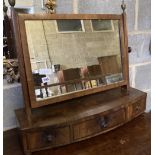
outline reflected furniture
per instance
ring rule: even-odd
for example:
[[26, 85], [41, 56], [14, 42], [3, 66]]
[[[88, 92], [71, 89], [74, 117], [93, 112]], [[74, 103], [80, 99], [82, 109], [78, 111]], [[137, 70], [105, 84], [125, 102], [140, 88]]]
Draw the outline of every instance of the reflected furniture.
[[[16, 110], [16, 114], [19, 125], [19, 130], [25, 154], [28, 155], [36, 151], [58, 147], [81, 141], [112, 130], [130, 121], [144, 112], [146, 104], [146, 93], [130, 87], [129, 82], [128, 46], [128, 41], [126, 21], [126, 14], [124, 10], [122, 15], [110, 14], [51, 14], [17, 14], [12, 6], [11, 11], [15, 38], [16, 48], [18, 55], [25, 107], [21, 109]], [[43, 95], [43, 98], [38, 97], [38, 90], [42, 91], [46, 89], [51, 95]], [[57, 71], [53, 71], [52, 66], [58, 64], [61, 66]], [[32, 61], [39, 62], [46, 62], [45, 64], [41, 63], [33, 66]], [[39, 84], [33, 75], [34, 73], [39, 76]], [[72, 85], [76, 88], [71, 90], [68, 85]], [[76, 86], [79, 82], [81, 85], [81, 89]], [[65, 85], [66, 91], [61, 90]]]
[[[82, 83], [80, 79], [81, 79], [80, 73], [80, 69], [78, 68], [72, 68], [68, 69], [62, 70], [57, 73], [59, 81], [59, 83], [64, 83], [65, 89], [66, 87], [66, 92], [70, 92], [72, 90], [69, 90], [69, 86], [74, 87], [76, 91], [77, 89], [77, 84], [81, 83], [79, 84], [81, 84], [81, 89], [83, 88]], [[62, 91], [62, 89], [63, 85], [60, 85], [61, 93]], [[70, 81], [70, 83], [66, 83], [69, 81]]]
[[104, 75], [116, 74], [121, 72], [121, 68], [120, 70], [117, 60], [117, 55], [114, 55], [110, 56], [98, 57], [98, 60], [101, 67], [102, 73]]
[[88, 76], [92, 77], [93, 76], [98, 76], [102, 74], [101, 70], [101, 66], [99, 65], [93, 65], [91, 66], [87, 66], [88, 70]]
[[[87, 79], [91, 79], [92, 76], [93, 79], [89, 81], [87, 80], [85, 81], [90, 82], [90, 86], [91, 84], [90, 88], [92, 86], [93, 88], [93, 85], [95, 86], [99, 86], [101, 84], [105, 84], [104, 81], [105, 83], [105, 79], [101, 71], [101, 66], [97, 64], [98, 65], [95, 65], [87, 66], [87, 74], [85, 73], [84, 77], [89, 78]], [[93, 84], [91, 83], [95, 83]]]

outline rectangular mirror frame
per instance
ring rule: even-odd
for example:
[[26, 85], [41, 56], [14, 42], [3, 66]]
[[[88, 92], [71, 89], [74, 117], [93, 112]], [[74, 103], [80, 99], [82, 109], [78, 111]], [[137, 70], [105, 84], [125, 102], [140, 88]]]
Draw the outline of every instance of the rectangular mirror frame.
[[[16, 39], [16, 48], [18, 55], [19, 62], [20, 68], [21, 82], [23, 87], [23, 91], [29, 91], [27, 92], [23, 92], [26, 106], [30, 108], [29, 109], [33, 108], [37, 108], [43, 106], [56, 103], [67, 100], [87, 95], [119, 87], [126, 88], [126, 91], [127, 90], [129, 86], [129, 82], [128, 55], [127, 35], [126, 20], [126, 19], [124, 14], [120, 15], [108, 14], [17, 14], [16, 17], [16, 24], [17, 28], [16, 32], [18, 33]], [[94, 19], [105, 19], [116, 20], [120, 20], [120, 35], [121, 45], [122, 67], [124, 80], [113, 84], [101, 86], [94, 88], [79, 91], [70, 93], [71, 94], [65, 94], [60, 96], [56, 96], [51, 98], [40, 101], [36, 101], [34, 85], [31, 68], [30, 59], [26, 34], [25, 24], [25, 20], [56, 20], [59, 19], [79, 19], [83, 20]]]

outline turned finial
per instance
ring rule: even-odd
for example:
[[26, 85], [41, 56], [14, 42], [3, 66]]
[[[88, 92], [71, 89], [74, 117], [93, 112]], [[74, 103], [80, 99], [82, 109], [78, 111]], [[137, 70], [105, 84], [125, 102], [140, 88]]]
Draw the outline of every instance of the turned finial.
[[15, 5], [16, 0], [8, 0], [9, 3], [11, 7], [14, 7]]
[[122, 0], [122, 4], [121, 7], [123, 11], [123, 14], [125, 12], [126, 8], [125, 0]]
[[8, 8], [5, 4], [5, 1], [3, 0], [3, 11], [5, 16], [7, 13]]

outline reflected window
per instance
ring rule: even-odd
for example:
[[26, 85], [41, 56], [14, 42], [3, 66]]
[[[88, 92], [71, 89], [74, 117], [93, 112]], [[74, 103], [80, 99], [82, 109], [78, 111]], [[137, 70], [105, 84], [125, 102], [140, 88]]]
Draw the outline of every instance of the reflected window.
[[113, 31], [114, 29], [112, 20], [100, 20], [96, 19], [98, 20], [91, 20], [92, 24], [92, 27], [93, 31]]
[[83, 24], [81, 20], [68, 20], [64, 19], [66, 20], [57, 20], [56, 23], [57, 21], [57, 26], [58, 32], [77, 32], [75, 31], [80, 32], [84, 31], [84, 29]]

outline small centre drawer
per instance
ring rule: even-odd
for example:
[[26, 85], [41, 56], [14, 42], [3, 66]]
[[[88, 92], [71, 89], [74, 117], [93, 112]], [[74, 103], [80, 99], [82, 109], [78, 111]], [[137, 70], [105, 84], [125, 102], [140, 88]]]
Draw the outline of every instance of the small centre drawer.
[[92, 136], [96, 134], [105, 130], [107, 130], [124, 122], [125, 120], [125, 110], [123, 109], [119, 109], [119, 110], [112, 112], [111, 112], [108, 114], [102, 114], [102, 113], [98, 115], [93, 118], [86, 121], [84, 121], [74, 124], [73, 127], [74, 140], [79, 140], [77, 139], [83, 138], [88, 136]]
[[142, 97], [144, 98], [138, 100], [138, 101], [134, 103], [130, 106], [131, 112], [131, 118], [133, 118], [144, 112], [146, 107], [146, 97]]
[[41, 129], [37, 131], [31, 131], [27, 133], [27, 137], [28, 147], [30, 149], [36, 149], [46, 147], [53, 146], [57, 146], [66, 144], [70, 143], [70, 131], [68, 126], [60, 128], [54, 128], [54, 129], [49, 127], [42, 129]]

